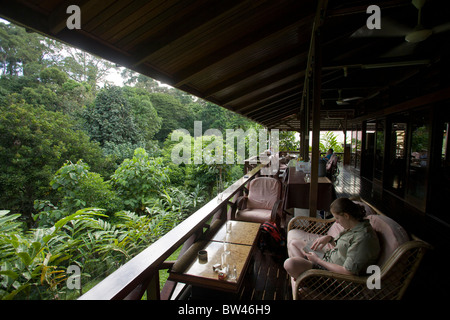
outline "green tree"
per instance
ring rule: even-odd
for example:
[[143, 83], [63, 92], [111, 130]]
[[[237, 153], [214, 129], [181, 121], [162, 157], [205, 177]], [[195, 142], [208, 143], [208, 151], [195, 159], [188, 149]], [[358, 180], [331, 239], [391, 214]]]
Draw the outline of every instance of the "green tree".
[[125, 87], [123, 88], [125, 97], [130, 105], [132, 114], [134, 118], [134, 121], [140, 133], [141, 137], [146, 144], [150, 144], [155, 135], [160, 129], [162, 125], [162, 119], [158, 115], [157, 111], [153, 106], [150, 98], [150, 94], [144, 89], [140, 88]]
[[160, 130], [156, 133], [155, 137], [158, 141], [163, 142], [173, 130], [184, 128], [193, 127], [193, 122], [190, 114], [188, 109], [183, 105], [174, 97], [170, 95], [161, 93], [154, 93], [150, 95], [150, 99], [154, 108], [155, 108], [158, 114], [162, 119], [163, 124]]
[[20, 75], [37, 78], [42, 67], [46, 65], [44, 61], [45, 46], [43, 42], [43, 37], [35, 33], [26, 32], [24, 28], [11, 24], [7, 24], [0, 22], [0, 60], [1, 74], [12, 76], [20, 76]]
[[341, 144], [342, 143], [339, 143], [337, 139], [337, 135], [332, 132], [333, 131], [328, 131], [323, 135], [321, 137], [319, 146], [321, 151], [324, 152], [328, 151], [328, 149], [332, 148], [334, 152], [343, 152], [343, 148]]
[[104, 149], [106, 154], [111, 154], [116, 156], [120, 161], [130, 154], [136, 147], [141, 146], [142, 138], [134, 119], [131, 106], [125, 96], [122, 88], [116, 86], [112, 86], [100, 90], [97, 95], [93, 106], [87, 108], [84, 114], [87, 124], [87, 129], [89, 134], [92, 139], [100, 143], [100, 146]]
[[49, 63], [65, 73], [73, 80], [79, 83], [86, 83], [91, 87], [93, 92], [96, 92], [100, 83], [105, 82], [107, 76], [111, 70], [115, 68], [115, 65], [105, 60], [78, 49], [50, 39], [46, 39], [45, 46], [47, 52], [50, 60]]
[[83, 208], [90, 207], [95, 207], [105, 209], [107, 213], [111, 214], [121, 209], [121, 201], [114, 192], [110, 183], [104, 181], [100, 174], [89, 171], [89, 166], [81, 160], [76, 163], [68, 161], [56, 172], [50, 183], [53, 190], [57, 190], [61, 202], [61, 206], [65, 211], [70, 212], [76, 211]]
[[98, 145], [89, 141], [89, 137], [83, 132], [75, 129], [72, 121], [66, 116], [58, 112], [49, 111], [38, 105], [30, 105], [22, 100], [16, 101], [13, 96], [11, 104], [0, 107], [0, 199], [1, 207], [10, 209], [14, 212], [21, 212], [30, 218], [33, 207], [34, 199], [44, 199], [48, 192], [50, 180], [54, 173], [67, 160], [75, 161], [79, 159], [84, 159], [90, 163], [98, 164], [102, 162], [102, 153]]
[[279, 133], [279, 150], [282, 151], [298, 151], [299, 147], [299, 141], [297, 141], [295, 136], [295, 132], [291, 131], [282, 131], [280, 132]]

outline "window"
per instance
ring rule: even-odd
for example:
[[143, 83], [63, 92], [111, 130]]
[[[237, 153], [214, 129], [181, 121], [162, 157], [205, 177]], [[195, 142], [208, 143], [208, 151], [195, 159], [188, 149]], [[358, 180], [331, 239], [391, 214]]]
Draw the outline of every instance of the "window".
[[374, 178], [380, 180], [382, 180], [383, 171], [384, 163], [384, 153], [385, 135], [384, 131], [385, 127], [385, 121], [383, 120], [378, 120], [376, 125], [375, 142], [375, 146], [374, 169]]
[[426, 205], [427, 195], [428, 175], [430, 143], [430, 121], [429, 112], [421, 112], [414, 114], [411, 118], [411, 124], [410, 151], [408, 155], [409, 161], [408, 169], [407, 194], [406, 200], [423, 211], [425, 211]]
[[404, 195], [405, 178], [406, 170], [405, 147], [407, 127], [407, 123], [397, 120], [391, 122], [390, 129], [390, 138], [388, 159], [388, 167], [386, 168], [385, 183], [386, 188], [400, 196]]

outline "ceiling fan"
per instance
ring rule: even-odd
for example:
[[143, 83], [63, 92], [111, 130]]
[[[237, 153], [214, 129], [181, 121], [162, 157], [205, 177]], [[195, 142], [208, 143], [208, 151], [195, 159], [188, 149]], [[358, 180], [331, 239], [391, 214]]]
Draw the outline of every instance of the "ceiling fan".
[[348, 102], [356, 100], [363, 99], [363, 97], [358, 97], [358, 96], [346, 98], [342, 98], [342, 90], [338, 90], [339, 96], [337, 101], [336, 99], [336, 104], [340, 106], [347, 105], [351, 104]]
[[370, 30], [365, 26], [354, 32], [351, 36], [353, 38], [380, 37], [403, 37], [405, 41], [401, 44], [380, 57], [388, 57], [403, 56], [412, 54], [416, 46], [420, 43], [428, 39], [430, 36], [448, 31], [450, 31], [450, 22], [445, 23], [431, 28], [424, 27], [422, 23], [422, 9], [428, 0], [412, 0], [412, 4], [418, 11], [416, 26], [412, 29], [404, 26], [387, 18], [382, 18], [382, 28], [378, 30], [376, 29]]

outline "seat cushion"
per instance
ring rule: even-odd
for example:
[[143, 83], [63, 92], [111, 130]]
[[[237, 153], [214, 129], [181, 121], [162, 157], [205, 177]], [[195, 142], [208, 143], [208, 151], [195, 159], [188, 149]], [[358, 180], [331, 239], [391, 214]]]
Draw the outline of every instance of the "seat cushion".
[[298, 229], [293, 229], [289, 231], [287, 235], [287, 241], [288, 243], [293, 241], [294, 240], [302, 240], [306, 242], [313, 241], [319, 237], [319, 236], [320, 235], [311, 233]]
[[235, 216], [236, 220], [243, 221], [252, 222], [263, 223], [271, 220], [271, 214], [272, 210], [264, 209], [242, 209], [244, 210], [239, 210], [237, 211]]
[[380, 256], [378, 261], [378, 265], [381, 266], [385, 263], [396, 249], [402, 244], [406, 242], [410, 239], [406, 231], [396, 222], [392, 219], [386, 216], [378, 215], [370, 215], [366, 218], [368, 218], [373, 228], [377, 233], [380, 243], [380, 249], [381, 247]]
[[281, 187], [281, 183], [277, 180], [273, 178], [267, 177], [260, 177], [251, 181], [249, 185], [249, 192], [247, 202], [247, 209], [263, 209], [272, 210], [273, 207], [276, 201], [280, 199]]

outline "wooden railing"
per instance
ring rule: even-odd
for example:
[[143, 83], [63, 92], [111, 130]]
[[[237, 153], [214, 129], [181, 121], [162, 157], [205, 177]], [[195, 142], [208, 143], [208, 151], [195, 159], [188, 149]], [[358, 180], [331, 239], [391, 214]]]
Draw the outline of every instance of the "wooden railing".
[[214, 221], [218, 219], [226, 220], [230, 214], [232, 203], [241, 193], [245, 185], [252, 179], [260, 174], [261, 165], [259, 165], [237, 181], [223, 192], [221, 201], [218, 195], [177, 226], [102, 281], [79, 298], [79, 300], [141, 299], [145, 292], [147, 292], [147, 299], [170, 299], [176, 284], [168, 281], [163, 288], [160, 292], [159, 270], [170, 269], [175, 261], [166, 261], [173, 252], [183, 245], [179, 257], [194, 243]]

